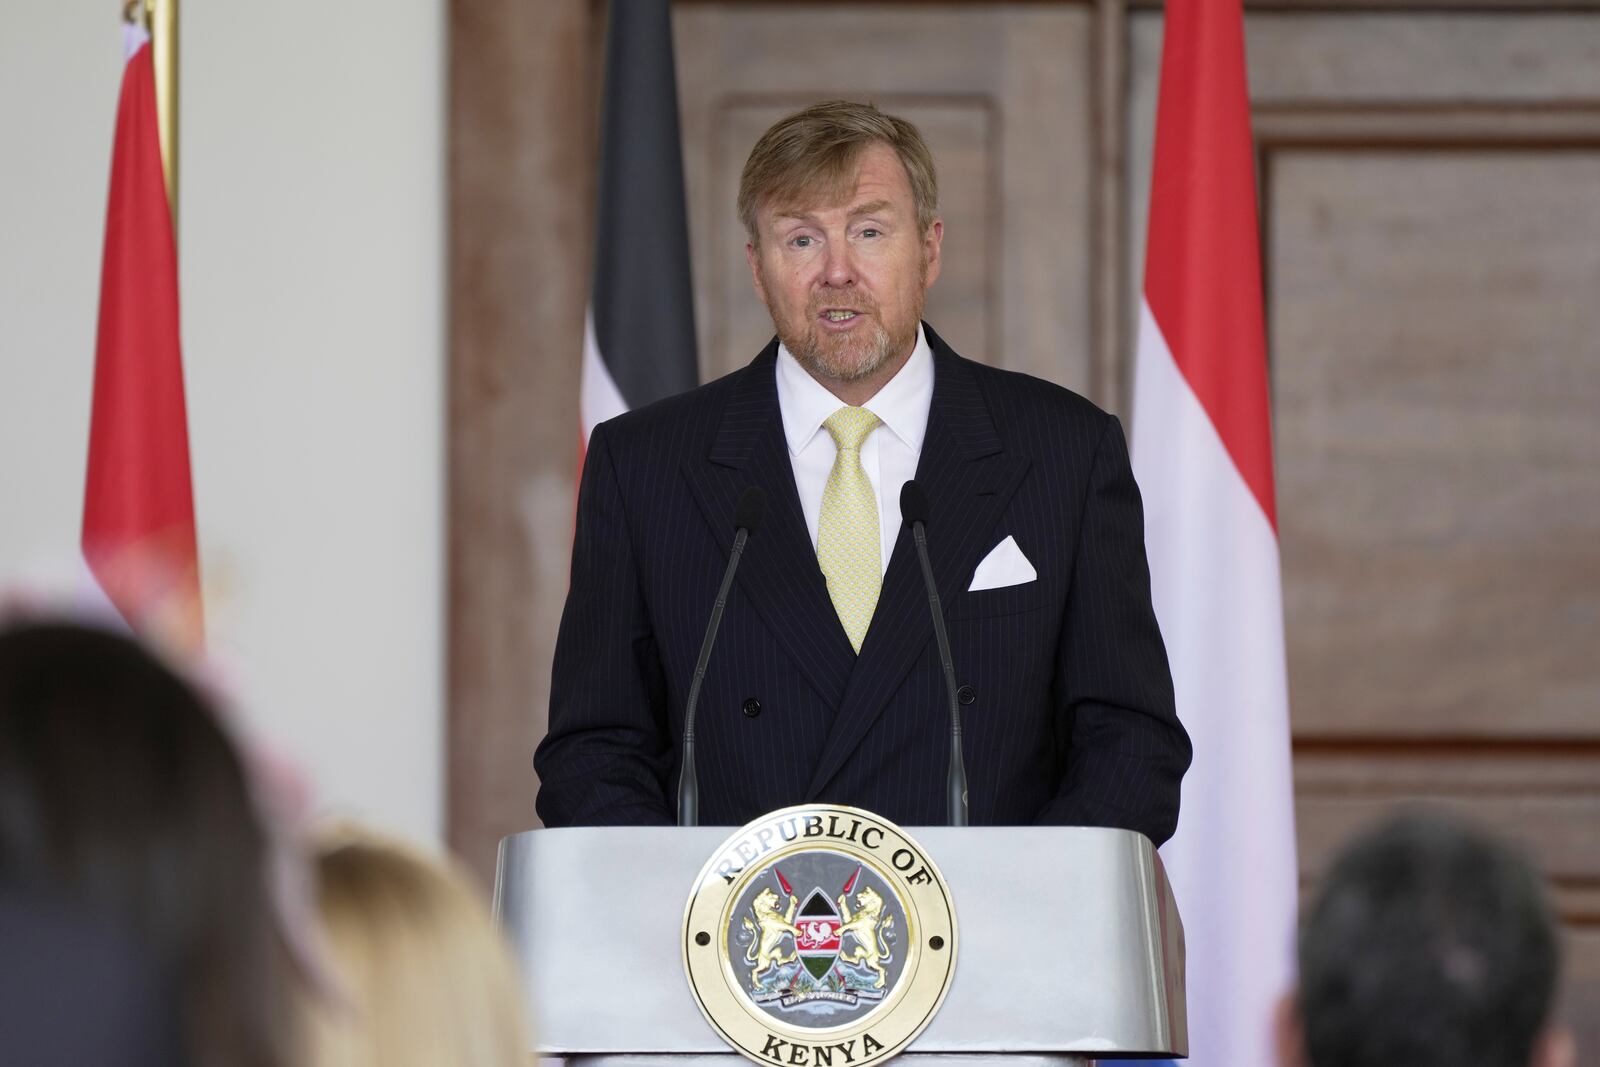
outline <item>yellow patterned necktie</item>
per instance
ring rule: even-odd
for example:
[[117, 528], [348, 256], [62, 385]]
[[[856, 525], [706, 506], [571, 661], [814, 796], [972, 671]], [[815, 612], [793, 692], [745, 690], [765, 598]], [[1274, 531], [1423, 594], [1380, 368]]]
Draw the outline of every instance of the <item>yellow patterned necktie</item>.
[[882, 421], [866, 408], [848, 406], [840, 408], [823, 423], [837, 445], [837, 455], [824, 490], [818, 525], [817, 557], [833, 604], [853, 647], [859, 653], [878, 601], [882, 580], [881, 548], [878, 501], [861, 461], [860, 448], [867, 437]]

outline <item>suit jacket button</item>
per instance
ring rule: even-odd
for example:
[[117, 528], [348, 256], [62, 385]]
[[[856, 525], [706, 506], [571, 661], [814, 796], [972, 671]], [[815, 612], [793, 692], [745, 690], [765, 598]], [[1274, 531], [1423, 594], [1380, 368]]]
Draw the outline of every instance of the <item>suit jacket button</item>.
[[752, 718], [758, 716], [762, 710], [760, 701], [753, 697], [746, 699], [743, 703], [742, 708], [744, 715]]
[[962, 685], [958, 689], [956, 694], [958, 701], [961, 705], [971, 705], [976, 702], [977, 697], [974, 689], [969, 685]]

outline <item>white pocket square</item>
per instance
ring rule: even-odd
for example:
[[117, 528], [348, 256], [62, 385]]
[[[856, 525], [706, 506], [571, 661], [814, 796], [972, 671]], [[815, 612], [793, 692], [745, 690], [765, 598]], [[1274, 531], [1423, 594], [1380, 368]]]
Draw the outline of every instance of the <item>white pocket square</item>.
[[1012, 536], [1008, 535], [977, 565], [968, 592], [1012, 586], [1034, 581], [1037, 577], [1037, 572], [1018, 546]]

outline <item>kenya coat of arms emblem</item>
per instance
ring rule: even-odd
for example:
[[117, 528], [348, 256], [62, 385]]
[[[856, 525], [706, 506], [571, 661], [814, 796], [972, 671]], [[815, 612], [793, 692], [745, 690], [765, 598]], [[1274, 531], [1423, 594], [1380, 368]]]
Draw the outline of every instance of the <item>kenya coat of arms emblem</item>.
[[701, 873], [686, 909], [684, 960], [692, 991], [709, 1021], [734, 1047], [756, 1062], [804, 1067], [865, 1067], [904, 1048], [937, 1012], [953, 972], [956, 948], [954, 915], [944, 880], [920, 848], [891, 823], [856, 809], [819, 805], [776, 811], [730, 837]]
[[[769, 888], [758, 889], [735, 937], [736, 944], [746, 947], [743, 963], [750, 967], [749, 988], [758, 1005], [777, 1001], [784, 1011], [810, 1005], [828, 1015], [835, 1004], [853, 1007], [863, 998], [875, 1001], [882, 998], [895, 957], [888, 943], [896, 938], [894, 911], [885, 912], [884, 893], [863, 881], [863, 867], [857, 863], [835, 899], [830, 899], [821, 887], [813, 887], [802, 906], [780, 864], [774, 863], [770, 872], [788, 901], [788, 909], [780, 914], [779, 895]], [[801, 860], [812, 866], [825, 867], [854, 862], [846, 855], [824, 851]], [[849, 897], [857, 888], [854, 912]]]

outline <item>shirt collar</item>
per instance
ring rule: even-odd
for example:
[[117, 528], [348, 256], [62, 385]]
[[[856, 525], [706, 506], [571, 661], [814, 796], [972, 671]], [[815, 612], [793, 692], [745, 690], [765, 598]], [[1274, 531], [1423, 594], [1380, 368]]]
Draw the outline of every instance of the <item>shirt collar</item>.
[[[892, 379], [862, 406], [871, 411], [912, 451], [919, 454], [925, 434], [933, 392], [934, 371], [931, 351], [919, 322], [913, 353]], [[776, 377], [780, 411], [790, 454], [796, 455], [805, 449], [822, 428], [822, 423], [844, 404], [806, 371], [780, 341], [777, 354]]]

